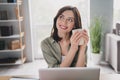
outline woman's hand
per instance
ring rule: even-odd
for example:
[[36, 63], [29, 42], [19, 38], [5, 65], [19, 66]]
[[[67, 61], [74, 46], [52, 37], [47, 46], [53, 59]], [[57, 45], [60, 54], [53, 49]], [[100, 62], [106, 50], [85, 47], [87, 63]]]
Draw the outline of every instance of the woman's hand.
[[74, 35], [73, 33], [70, 39], [71, 46], [77, 47], [77, 49], [80, 41], [81, 36], [82, 38], [82, 32], [78, 31], [76, 31], [75, 33], [74, 31]]
[[85, 67], [86, 63], [86, 59], [85, 55], [87, 55], [85, 53], [87, 44], [89, 40], [88, 34], [86, 30], [83, 30], [82, 33], [82, 37], [84, 40], [84, 44], [82, 45], [80, 45], [80, 49], [78, 59], [76, 65], [76, 67]]
[[84, 44], [79, 47], [86, 47], [89, 40], [88, 34], [86, 30], [84, 29], [82, 32], [82, 36], [84, 40]]
[[74, 48], [78, 48], [79, 42], [80, 44], [80, 39], [83, 38], [84, 40], [84, 44], [79, 47], [87, 48], [86, 47], [89, 40], [88, 34], [86, 30], [85, 29], [81, 31], [77, 31], [73, 33], [75, 34], [72, 34], [71, 39], [70, 37], [71, 46], [74, 46]]

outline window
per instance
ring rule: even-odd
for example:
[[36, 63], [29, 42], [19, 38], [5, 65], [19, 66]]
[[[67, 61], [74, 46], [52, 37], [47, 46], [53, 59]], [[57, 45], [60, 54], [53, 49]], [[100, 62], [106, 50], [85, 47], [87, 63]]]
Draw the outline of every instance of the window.
[[50, 32], [52, 28], [53, 20], [55, 16], [56, 15], [58, 10], [62, 7], [66, 5], [70, 5], [75, 6], [79, 9], [81, 15], [82, 23], [83, 28], [87, 28], [88, 26], [88, 0], [31, 0], [31, 8], [32, 22], [33, 26], [32, 24], [33, 35], [34, 51], [35, 57], [42, 57], [42, 54], [40, 48], [40, 44], [41, 40], [46, 39], [44, 38], [50, 35]]

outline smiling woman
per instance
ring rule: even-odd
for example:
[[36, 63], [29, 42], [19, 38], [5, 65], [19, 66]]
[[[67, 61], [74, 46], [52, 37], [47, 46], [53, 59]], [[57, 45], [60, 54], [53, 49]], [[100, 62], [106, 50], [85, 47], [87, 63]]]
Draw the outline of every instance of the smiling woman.
[[74, 15], [72, 11], [69, 10], [64, 12], [58, 17], [57, 21], [56, 25], [57, 23], [58, 34], [60, 32], [65, 33], [67, 29], [68, 32], [70, 32], [70, 31], [74, 26], [74, 22], [75, 24], [74, 19]]
[[[68, 6], [64, 6], [59, 10], [57, 14], [54, 18], [53, 28], [52, 29], [51, 35], [52, 36], [48, 37], [41, 42], [41, 47], [43, 55], [48, 65], [48, 67], [82, 67], [86, 66], [86, 59], [88, 59], [84, 56], [86, 56], [87, 44], [89, 39], [88, 36], [87, 31], [85, 29], [81, 31], [77, 31], [73, 34], [72, 35], [72, 30], [75, 29], [81, 29], [82, 27], [80, 14], [77, 8], [76, 7]], [[82, 37], [84, 40], [84, 44], [82, 45], [78, 45]], [[64, 58], [61, 57], [64, 56]]]
[[33, 24], [32, 26], [33, 34], [32, 32], [33, 38], [32, 37], [33, 41], [33, 46], [35, 58], [43, 58], [42, 55], [40, 47], [41, 41], [50, 34], [52, 26], [54, 16], [55, 16], [58, 10], [59, 9], [64, 6], [67, 5], [72, 5], [77, 7], [81, 12], [82, 24], [83, 28], [87, 28], [88, 26], [88, 0], [74, 0], [76, 1], [72, 0], [56, 0], [54, 4], [54, 0], [31, 0], [31, 6], [30, 10], [31, 8], [32, 24]]

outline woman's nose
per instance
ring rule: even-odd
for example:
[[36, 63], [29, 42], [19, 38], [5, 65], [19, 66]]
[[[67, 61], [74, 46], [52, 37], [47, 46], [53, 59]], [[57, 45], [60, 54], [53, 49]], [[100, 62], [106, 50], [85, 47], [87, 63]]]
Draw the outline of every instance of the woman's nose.
[[62, 21], [64, 24], [67, 24], [67, 19], [64, 18]]

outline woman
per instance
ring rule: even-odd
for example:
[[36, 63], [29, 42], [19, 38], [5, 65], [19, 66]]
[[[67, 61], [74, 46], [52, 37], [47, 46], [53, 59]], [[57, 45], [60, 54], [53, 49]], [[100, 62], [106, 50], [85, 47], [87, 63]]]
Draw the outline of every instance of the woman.
[[[41, 47], [43, 54], [44, 57], [48, 65], [48, 67], [82, 67], [86, 66], [86, 51], [88, 40], [89, 40], [88, 35], [86, 31], [87, 30], [83, 30], [80, 32], [78, 31], [73, 34], [72, 35], [72, 30], [74, 29], [78, 29], [82, 28], [81, 19], [78, 9], [75, 7], [70, 6], [66, 6], [62, 8], [61, 8], [58, 12], [54, 19], [54, 22], [51, 34], [52, 35], [41, 42]], [[84, 44], [79, 46], [79, 43], [81, 38], [85, 39], [84, 40]]]

